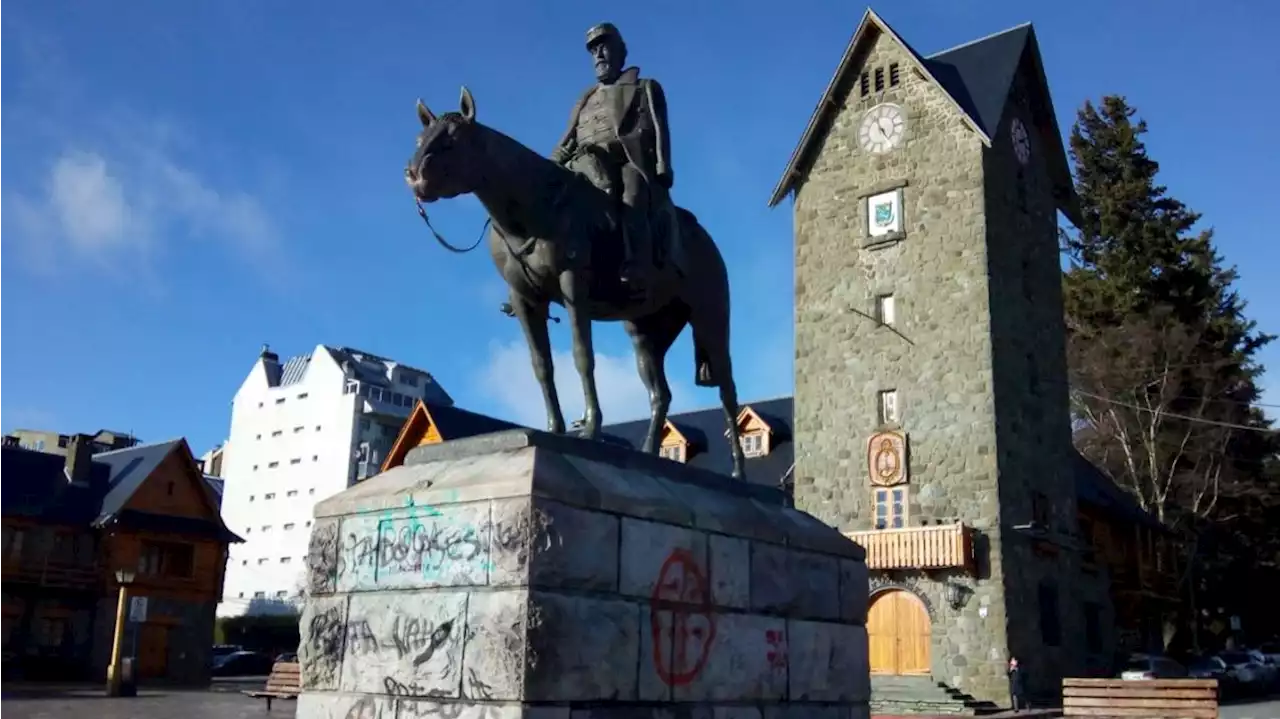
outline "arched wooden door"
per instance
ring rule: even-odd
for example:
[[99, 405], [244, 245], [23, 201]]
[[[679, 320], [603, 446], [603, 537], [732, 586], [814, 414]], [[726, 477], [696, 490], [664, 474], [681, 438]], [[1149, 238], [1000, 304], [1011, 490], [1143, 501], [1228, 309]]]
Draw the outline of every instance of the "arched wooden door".
[[869, 660], [871, 672], [877, 674], [894, 674], [898, 675], [929, 674], [931, 629], [928, 613], [922, 602], [909, 592], [901, 590], [889, 590], [876, 595], [872, 600], [868, 611], [867, 624], [869, 643]]

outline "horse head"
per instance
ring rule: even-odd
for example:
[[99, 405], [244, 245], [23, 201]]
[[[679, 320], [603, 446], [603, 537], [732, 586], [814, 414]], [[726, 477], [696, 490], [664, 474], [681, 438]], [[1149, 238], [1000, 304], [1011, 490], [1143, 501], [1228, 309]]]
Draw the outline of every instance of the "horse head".
[[478, 135], [474, 100], [469, 90], [464, 86], [461, 91], [460, 110], [437, 117], [420, 99], [417, 103], [417, 113], [423, 127], [417, 138], [415, 150], [405, 170], [405, 180], [419, 200], [429, 203], [442, 198], [450, 198], [475, 191], [477, 184], [476, 167], [471, 146]]

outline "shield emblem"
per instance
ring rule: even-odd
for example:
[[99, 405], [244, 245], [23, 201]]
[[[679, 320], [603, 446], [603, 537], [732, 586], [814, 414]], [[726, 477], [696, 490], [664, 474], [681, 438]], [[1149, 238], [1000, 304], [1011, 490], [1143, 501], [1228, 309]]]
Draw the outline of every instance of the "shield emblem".
[[893, 225], [894, 221], [893, 202], [886, 202], [884, 203], [879, 203], [874, 206], [874, 221], [877, 227], [888, 227]]

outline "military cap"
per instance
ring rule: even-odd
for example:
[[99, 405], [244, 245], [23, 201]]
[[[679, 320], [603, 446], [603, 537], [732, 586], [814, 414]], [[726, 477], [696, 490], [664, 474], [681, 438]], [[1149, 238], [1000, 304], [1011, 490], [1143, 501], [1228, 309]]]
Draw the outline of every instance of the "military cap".
[[615, 37], [618, 41], [622, 41], [621, 35], [617, 28], [611, 23], [606, 22], [594, 26], [587, 31], [586, 38], [586, 45], [589, 50], [597, 41], [610, 36]]

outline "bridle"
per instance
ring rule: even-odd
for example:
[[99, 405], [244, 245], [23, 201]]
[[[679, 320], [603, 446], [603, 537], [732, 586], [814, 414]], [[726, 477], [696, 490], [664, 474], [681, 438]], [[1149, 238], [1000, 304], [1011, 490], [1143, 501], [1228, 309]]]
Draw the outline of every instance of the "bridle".
[[446, 249], [454, 253], [463, 254], [470, 252], [476, 249], [482, 241], [484, 237], [484, 233], [491, 224], [492, 217], [486, 218], [484, 223], [477, 239], [471, 246], [464, 248], [457, 247], [446, 240], [433, 226], [420, 199], [415, 194], [414, 199], [418, 213], [425, 223], [427, 227], [439, 244]]

